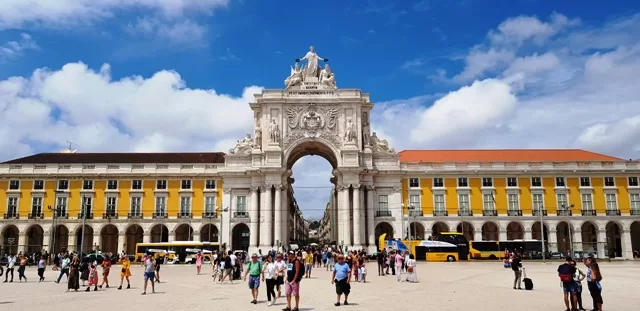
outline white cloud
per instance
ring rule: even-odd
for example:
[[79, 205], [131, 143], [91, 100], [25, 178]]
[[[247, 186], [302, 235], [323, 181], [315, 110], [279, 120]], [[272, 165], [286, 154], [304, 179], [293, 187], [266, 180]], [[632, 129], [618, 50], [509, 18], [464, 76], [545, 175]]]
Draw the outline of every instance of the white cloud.
[[21, 56], [27, 50], [36, 50], [40, 48], [30, 35], [25, 33], [21, 33], [19, 41], [12, 40], [7, 42], [3, 45], [0, 46], [0, 61], [11, 59]]
[[185, 44], [198, 44], [202, 43], [207, 32], [206, 27], [188, 19], [171, 22], [154, 17], [144, 17], [139, 19], [134, 23], [130, 23], [125, 27], [125, 31], [135, 36], [140, 35], [144, 37], [155, 37], [168, 40], [174, 43]]

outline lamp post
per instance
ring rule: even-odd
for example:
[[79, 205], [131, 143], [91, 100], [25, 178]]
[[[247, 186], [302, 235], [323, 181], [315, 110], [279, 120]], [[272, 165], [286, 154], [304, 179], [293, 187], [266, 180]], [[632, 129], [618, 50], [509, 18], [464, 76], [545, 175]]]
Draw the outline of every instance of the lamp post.
[[546, 258], [545, 241], [544, 232], [543, 213], [543, 208], [542, 204], [540, 204], [538, 205], [538, 209], [540, 220], [540, 231], [542, 247], [542, 257], [543, 263], [546, 263]]
[[[573, 256], [573, 247], [572, 242], [573, 244], [572, 238], [572, 234], [573, 234], [571, 225], [569, 222], [565, 222], [567, 223], [568, 234], [569, 240], [569, 254], [572, 258]], [[569, 214], [571, 210], [574, 206], [574, 204], [572, 204], [568, 207], [563, 203], [561, 207], [562, 207], [562, 210], [567, 212], [567, 216], [571, 216]]]
[[56, 229], [56, 218], [57, 208], [52, 208], [52, 206], [50, 205], [46, 207], [49, 209], [47, 210], [51, 210], [53, 211], [52, 224], [52, 229], [51, 233], [52, 235], [51, 240], [51, 244], [49, 248], [51, 254], [55, 254], [55, 249]]
[[[412, 238], [412, 234], [411, 225], [413, 217], [411, 212], [414, 210], [414, 207], [411, 203], [408, 208], [409, 224], [408, 232], [409, 240], [409, 250], [412, 255], [413, 253]], [[404, 227], [403, 230], [404, 232]]]
[[81, 241], [79, 254], [81, 259], [83, 259], [83, 253], [84, 239], [85, 231], [86, 215], [86, 211], [85, 196], [81, 196], [81, 210], [82, 222], [81, 237]]
[[402, 240], [404, 239], [403, 236], [405, 234], [404, 217], [404, 208], [405, 206], [403, 202], [400, 206], [401, 206], [401, 233], [400, 240]]
[[[220, 222], [220, 232], [219, 234], [220, 236], [223, 231], [223, 216], [225, 211], [226, 213], [229, 209], [228, 207], [223, 209], [221, 207]], [[218, 250], [220, 255], [222, 251], [222, 242], [220, 238]], [[231, 232], [229, 230], [229, 234], [228, 237], [230, 241], [230, 234]]]

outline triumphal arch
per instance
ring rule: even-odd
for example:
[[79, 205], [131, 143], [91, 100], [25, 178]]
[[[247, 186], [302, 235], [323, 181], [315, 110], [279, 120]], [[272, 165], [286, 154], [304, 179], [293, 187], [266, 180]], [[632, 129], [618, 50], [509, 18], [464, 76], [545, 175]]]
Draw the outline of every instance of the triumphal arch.
[[[333, 167], [331, 180], [335, 187], [331, 193], [337, 205], [332, 214], [338, 235], [336, 242], [352, 249], [366, 248], [372, 251], [375, 247], [374, 226], [374, 214], [378, 204], [388, 204], [388, 210], [401, 209], [401, 173], [398, 153], [387, 142], [371, 132], [370, 115], [374, 105], [370, 100], [370, 95], [358, 89], [338, 87], [336, 77], [326, 59], [320, 57], [311, 46], [309, 51], [290, 68], [290, 75], [284, 80], [284, 89], [266, 89], [255, 95], [255, 102], [249, 104], [254, 114], [253, 133], [238, 141], [235, 147], [228, 152], [224, 170], [220, 172], [224, 179], [224, 224], [229, 230], [222, 230], [222, 241], [233, 244], [232, 228], [241, 225], [249, 227], [249, 250], [275, 248], [288, 244], [292, 209], [291, 168], [295, 162], [305, 155], [318, 155], [329, 161]], [[386, 194], [389, 202], [377, 202], [377, 194]], [[248, 213], [237, 213], [243, 207], [247, 207]]]

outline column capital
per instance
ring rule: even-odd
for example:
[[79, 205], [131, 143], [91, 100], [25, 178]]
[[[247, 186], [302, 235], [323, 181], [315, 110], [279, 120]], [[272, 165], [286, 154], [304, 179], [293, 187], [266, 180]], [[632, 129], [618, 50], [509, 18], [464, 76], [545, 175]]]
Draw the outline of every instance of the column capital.
[[341, 191], [349, 187], [347, 186], [346, 186], [343, 184], [339, 184], [335, 186], [335, 189], [339, 191]]
[[355, 191], [355, 189], [359, 189], [363, 186], [360, 184], [352, 184], [352, 185]]
[[281, 184], [276, 184], [274, 185], [273, 185], [276, 191], [281, 191], [283, 189], [283, 185]]
[[401, 192], [402, 188], [401, 190], [401, 187], [394, 187], [393, 190], [393, 192], [397, 193]]
[[258, 186], [251, 186], [250, 189], [251, 192], [255, 192], [260, 191], [260, 188], [262, 187]]
[[233, 189], [229, 188], [223, 188], [223, 193], [227, 194], [231, 193], [231, 190]]
[[367, 191], [371, 191], [375, 190], [375, 186], [371, 185], [366, 185], [365, 187]]

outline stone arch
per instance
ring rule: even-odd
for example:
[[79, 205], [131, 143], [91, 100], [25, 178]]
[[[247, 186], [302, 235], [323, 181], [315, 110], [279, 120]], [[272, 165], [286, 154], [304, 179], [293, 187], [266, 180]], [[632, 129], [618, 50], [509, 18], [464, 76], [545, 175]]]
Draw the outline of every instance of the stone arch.
[[144, 239], [144, 229], [138, 224], [131, 224], [126, 228], [125, 233], [126, 236], [125, 245], [121, 246], [126, 250], [127, 253], [131, 254], [136, 253], [136, 243], [142, 243]]
[[116, 254], [118, 251], [118, 243], [119, 229], [115, 225], [111, 224], [105, 224], [100, 231], [100, 251], [105, 253], [110, 252]]
[[233, 226], [232, 231], [232, 250], [243, 250], [247, 251], [249, 246], [249, 242], [250, 230], [246, 224], [242, 223], [238, 223]]
[[[537, 240], [541, 240], [540, 231], [541, 227], [540, 226], [540, 221], [535, 221], [532, 225], [531, 227], [532, 239]], [[544, 229], [543, 233], [544, 239], [548, 244], [549, 238], [549, 227], [547, 223], [545, 221], [544, 225]]]
[[499, 234], [500, 230], [498, 225], [494, 222], [488, 221], [483, 224], [481, 229], [482, 231], [482, 240], [485, 241], [499, 241]]
[[422, 223], [418, 222], [411, 222], [409, 225], [409, 235], [415, 240], [424, 240], [428, 238], [429, 237], [425, 237], [425, 228]]
[[475, 229], [472, 223], [464, 221], [458, 224], [456, 228], [456, 232], [463, 233], [463, 234], [468, 241], [470, 241], [474, 240]]
[[392, 225], [387, 222], [379, 222], [375, 227], [374, 234], [375, 238], [375, 242], [379, 250], [379, 239], [382, 234], [386, 234], [386, 239], [393, 239], [394, 237], [394, 229]]
[[[163, 224], [157, 224], [150, 228], [150, 239], [152, 243], [167, 242], [168, 242], [169, 238], [169, 230], [167, 226]], [[126, 248], [129, 249], [129, 247]]]
[[216, 225], [209, 223], [203, 225], [200, 229], [200, 241], [217, 242], [218, 242], [219, 235], [219, 231]]
[[27, 253], [29, 254], [37, 252], [42, 252], [44, 248], [43, 242], [44, 240], [44, 230], [41, 226], [37, 224], [32, 224], [26, 231], [27, 244], [26, 247]]
[[52, 239], [51, 244], [53, 245], [52, 249], [52, 253], [57, 253], [67, 251], [69, 247], [68, 243], [69, 239], [69, 231], [68, 227], [62, 224], [58, 224], [52, 228]]
[[[91, 225], [87, 224], [84, 225], [84, 231], [81, 223], [75, 230], [76, 242], [76, 250], [83, 253], [90, 253], [93, 251], [94, 247], [93, 243], [94, 231], [93, 227]], [[84, 240], [83, 238], [84, 235]]]
[[328, 161], [335, 170], [340, 164], [340, 151], [336, 148], [335, 148], [331, 142], [323, 138], [311, 137], [303, 138], [296, 141], [286, 148], [283, 153], [283, 160], [286, 168], [291, 169], [296, 162], [301, 158], [308, 155], [319, 155]]
[[584, 221], [581, 226], [582, 244], [582, 251], [589, 253], [597, 253], [598, 247], [598, 226], [594, 222], [588, 221]]
[[506, 229], [507, 233], [507, 240], [513, 240], [524, 239], [524, 227], [521, 223], [516, 221], [513, 221], [508, 224]]
[[194, 230], [193, 229], [191, 225], [186, 223], [184, 223], [177, 226], [174, 231], [175, 237], [175, 241], [193, 241]]
[[558, 246], [558, 251], [564, 254], [571, 254], [573, 249], [573, 245], [572, 245], [574, 229], [572, 225], [568, 222], [564, 221], [560, 221], [556, 227], [556, 231]]
[[19, 240], [19, 228], [14, 225], [10, 224], [3, 227], [1, 232], [2, 238], [2, 247], [3, 245], [2, 254], [17, 254], [19, 246], [18, 244]]
[[640, 258], [640, 221], [634, 221], [630, 226], [630, 232], [631, 244], [634, 258]]
[[610, 258], [623, 257], [625, 252], [625, 247], [623, 239], [623, 226], [615, 221], [610, 221], [605, 225], [606, 233], [606, 251], [604, 255]]
[[449, 225], [443, 222], [437, 222], [433, 224], [432, 229], [432, 235], [436, 236], [443, 232], [449, 232], [450, 230]]

